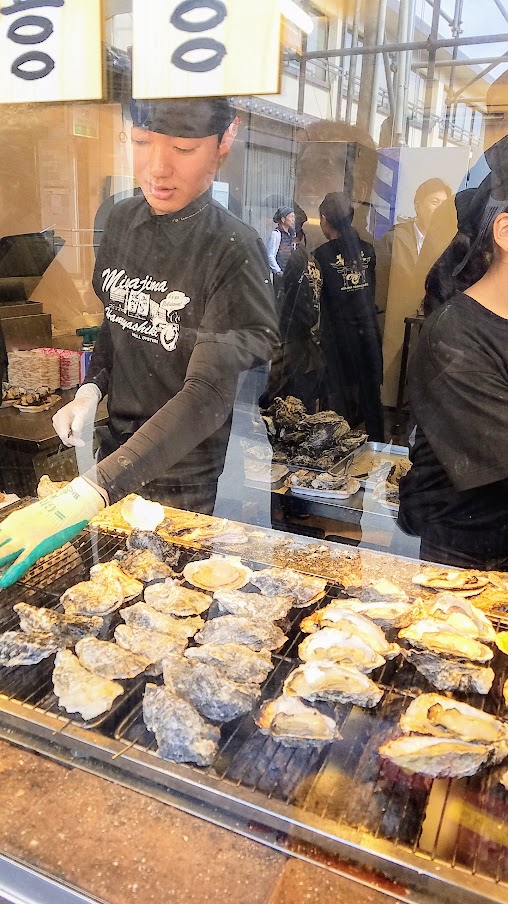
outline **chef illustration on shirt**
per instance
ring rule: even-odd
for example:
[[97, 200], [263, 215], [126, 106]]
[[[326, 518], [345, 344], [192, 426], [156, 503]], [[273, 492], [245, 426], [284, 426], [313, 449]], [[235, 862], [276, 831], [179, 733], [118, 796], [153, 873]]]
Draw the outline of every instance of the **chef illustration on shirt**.
[[97, 465], [51, 497], [51, 509], [45, 499], [9, 516], [0, 527], [0, 567], [12, 563], [0, 580], [0, 586], [9, 586], [26, 572], [32, 563], [76, 535], [101, 508], [135, 491], [171, 506], [211, 514], [229, 439], [234, 401], [239, 377], [251, 368], [269, 361], [277, 343], [277, 324], [266, 251], [260, 237], [212, 198], [211, 187], [216, 171], [229, 153], [238, 126], [232, 108], [225, 97], [131, 102], [134, 175], [142, 192], [112, 205], [99, 245], [92, 287], [104, 305], [105, 312], [85, 381], [72, 401], [53, 417], [54, 429], [66, 445], [83, 446], [82, 430], [86, 423], [92, 424], [99, 401], [108, 395], [109, 426], [100, 430], [100, 445]]

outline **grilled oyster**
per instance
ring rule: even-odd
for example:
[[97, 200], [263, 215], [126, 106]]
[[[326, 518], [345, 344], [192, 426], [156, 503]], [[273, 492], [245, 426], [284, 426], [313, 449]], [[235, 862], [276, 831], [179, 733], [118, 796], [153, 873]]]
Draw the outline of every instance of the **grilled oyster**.
[[195, 635], [195, 639], [199, 644], [214, 643], [218, 644], [225, 643], [234, 643], [246, 645], [257, 651], [264, 650], [276, 650], [283, 646], [287, 638], [277, 626], [254, 620], [232, 615], [225, 615], [207, 621], [203, 629]]
[[336, 725], [332, 718], [322, 715], [318, 710], [304, 705], [298, 697], [282, 696], [267, 702], [262, 707], [256, 720], [256, 724], [264, 734], [268, 734], [285, 746], [303, 746], [310, 745], [319, 747], [341, 737]]
[[143, 603], [137, 603], [130, 607], [122, 609], [120, 614], [126, 624], [150, 629], [175, 637], [192, 637], [204, 625], [204, 621], [200, 617], [180, 618], [160, 612]]
[[480, 572], [474, 571], [451, 570], [429, 567], [425, 571], [418, 574], [413, 577], [412, 582], [417, 585], [436, 590], [448, 590], [457, 592], [466, 595], [477, 595], [489, 583], [489, 579]]
[[387, 599], [390, 603], [396, 600], [408, 601], [408, 597], [405, 591], [392, 582], [386, 579], [380, 579], [370, 582], [365, 586], [358, 587], [354, 586], [348, 586], [345, 591], [352, 596], [364, 602], [385, 602]]
[[138, 626], [123, 624], [119, 624], [116, 628], [114, 634], [116, 643], [125, 650], [147, 660], [149, 664], [146, 670], [146, 675], [162, 675], [163, 660], [173, 656], [182, 654], [187, 644], [187, 637], [172, 636]]
[[54, 692], [58, 699], [60, 707], [71, 713], [78, 712], [86, 720], [94, 718], [109, 710], [116, 698], [124, 693], [123, 687], [119, 684], [93, 674], [81, 666], [76, 656], [68, 650], [64, 650], [57, 653], [53, 675]]
[[105, 584], [111, 581], [119, 581], [121, 585], [123, 594], [124, 601], [129, 601], [139, 595], [143, 590], [143, 585], [140, 581], [136, 580], [123, 571], [115, 561], [97, 564], [91, 567], [90, 572], [90, 580], [96, 582], [99, 580]]
[[184, 568], [183, 575], [188, 582], [204, 590], [214, 591], [222, 587], [226, 587], [230, 589], [238, 589], [250, 581], [251, 571], [241, 563], [240, 559], [235, 557], [212, 556], [207, 559], [188, 563]]
[[145, 549], [139, 549], [128, 552], [122, 551], [116, 553], [115, 560], [123, 572], [138, 581], [145, 583], [149, 583], [155, 581], [162, 581], [169, 577], [174, 577], [175, 573], [169, 565], [161, 561], [151, 550]]
[[172, 693], [165, 687], [147, 684], [143, 702], [143, 716], [146, 727], [155, 734], [158, 746], [158, 754], [163, 758], [177, 762], [193, 762], [201, 766], [211, 765], [217, 752], [220, 733], [218, 728], [205, 721], [191, 704]]
[[76, 645], [76, 651], [80, 664], [90, 672], [108, 679], [126, 679], [133, 678], [145, 672], [150, 664], [149, 660], [127, 651], [117, 644], [88, 637], [80, 640]]
[[327, 627], [346, 632], [351, 632], [359, 635], [377, 652], [387, 659], [393, 658], [401, 652], [398, 644], [388, 642], [382, 630], [369, 618], [346, 607], [346, 601], [335, 600], [326, 607], [316, 611], [302, 621], [301, 630], [307, 633], [314, 633], [321, 628]]
[[47, 632], [53, 636], [59, 647], [73, 647], [77, 641], [86, 636], [90, 635], [97, 636], [103, 624], [102, 617], [69, 616], [44, 607], [36, 607], [23, 603], [18, 603], [13, 607], [20, 619], [20, 629], [26, 633], [39, 632]]
[[413, 616], [413, 604], [409, 602], [396, 600], [372, 601], [363, 601], [359, 599], [351, 598], [345, 601], [349, 609], [358, 613], [364, 615], [381, 627], [387, 628], [394, 627], [404, 627], [411, 623]]
[[251, 711], [260, 692], [259, 686], [253, 683], [241, 684], [233, 681], [221, 674], [209, 663], [188, 660], [182, 657], [178, 659], [174, 658], [165, 661], [163, 665], [164, 684], [173, 692], [177, 693], [193, 705], [203, 717], [216, 722], [228, 722]]
[[213, 665], [217, 673], [237, 682], [244, 683], [252, 682], [258, 684], [263, 682], [273, 667], [270, 653], [266, 650], [255, 652], [245, 645], [234, 643], [217, 644], [212, 642], [187, 649], [184, 654], [189, 660], [204, 662]]
[[35, 664], [55, 653], [58, 649], [58, 645], [52, 634], [45, 632], [24, 633], [23, 631], [8, 631], [0, 634], [0, 665], [10, 667]]
[[274, 621], [284, 618], [288, 613], [294, 604], [295, 600], [294, 596], [278, 596], [270, 597], [257, 593], [250, 593], [221, 589], [215, 592], [213, 598], [217, 603], [220, 612], [256, 619]]
[[295, 597], [295, 607], [304, 607], [324, 596], [327, 582], [321, 578], [297, 572], [291, 569], [274, 567], [255, 572], [251, 576], [250, 583], [257, 587], [266, 596], [286, 595]]
[[508, 706], [508, 680], [504, 682], [503, 689], [503, 698], [506, 705]]
[[124, 499], [122, 506], [122, 517], [132, 528], [150, 531], [153, 531], [164, 521], [165, 515], [163, 506], [159, 503], [147, 500], [135, 494], [131, 494]]
[[101, 616], [108, 615], [120, 608], [125, 600], [121, 582], [116, 578], [105, 580], [97, 575], [95, 580], [80, 582], [65, 591], [60, 600], [66, 614], [72, 616], [79, 614], [86, 616]]
[[439, 593], [432, 601], [424, 602], [425, 614], [430, 618], [441, 620], [448, 625], [450, 630], [461, 635], [488, 643], [492, 643], [496, 638], [496, 633], [491, 622], [483, 612], [474, 606], [468, 598], [460, 597], [450, 592]]
[[180, 558], [181, 550], [173, 544], [163, 539], [160, 535], [153, 531], [133, 530], [127, 539], [126, 545], [128, 550], [149, 550], [161, 561], [172, 567], [177, 567]]
[[494, 672], [491, 668], [464, 661], [460, 662], [454, 659], [446, 659], [437, 654], [425, 651], [409, 650], [402, 650], [403, 655], [432, 685], [441, 690], [454, 690], [465, 694], [472, 693], [487, 694], [491, 688], [495, 677]]
[[400, 719], [400, 726], [404, 733], [416, 732], [437, 737], [452, 737], [463, 741], [491, 744], [508, 740], [508, 725], [490, 715], [467, 704], [436, 694], [431, 693], [422, 695], [414, 699]]
[[439, 738], [424, 736], [405, 736], [388, 742], [380, 747], [379, 753], [407, 771], [422, 773], [437, 778], [457, 778], [473, 775], [492, 759], [492, 747], [488, 745], [468, 743], [449, 738]]
[[498, 633], [495, 637], [495, 641], [496, 645], [500, 651], [508, 655], [508, 631], [504, 631]]
[[298, 655], [304, 662], [325, 659], [348, 666], [353, 666], [366, 673], [380, 667], [386, 663], [384, 657], [378, 653], [361, 637], [348, 631], [337, 630], [332, 628], [324, 628], [316, 633], [306, 637], [298, 647]]
[[348, 667], [326, 660], [315, 660], [298, 667], [287, 677], [284, 683], [284, 694], [303, 698], [311, 702], [322, 700], [334, 703], [351, 703], [364, 707], [373, 707], [379, 702], [383, 695], [383, 691], [363, 673], [352, 667]]
[[493, 656], [492, 650], [485, 645], [468, 637], [464, 637], [450, 630], [446, 630], [446, 625], [441, 620], [430, 619], [421, 619], [399, 632], [399, 637], [406, 640], [413, 646], [419, 649], [426, 649], [444, 655], [452, 656], [456, 658], [483, 663], [489, 661]]
[[201, 614], [210, 607], [211, 599], [207, 594], [182, 587], [176, 580], [169, 578], [162, 583], [153, 584], [145, 589], [144, 596], [146, 604], [163, 613], [183, 617]]

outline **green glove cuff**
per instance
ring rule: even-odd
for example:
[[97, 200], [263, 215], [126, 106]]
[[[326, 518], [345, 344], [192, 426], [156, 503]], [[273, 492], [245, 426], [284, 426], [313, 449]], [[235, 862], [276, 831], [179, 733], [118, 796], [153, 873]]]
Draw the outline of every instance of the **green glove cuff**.
[[[22, 555], [4, 574], [0, 579], [0, 588], [5, 588], [11, 585], [21, 578], [38, 559], [51, 553], [77, 536], [88, 524], [87, 519], [65, 528], [61, 531], [44, 540], [31, 550], [26, 557]], [[4, 561], [0, 560], [0, 567], [8, 561], [12, 560], [17, 555], [19, 555], [19, 550], [18, 553], [10, 554], [8, 558]]]

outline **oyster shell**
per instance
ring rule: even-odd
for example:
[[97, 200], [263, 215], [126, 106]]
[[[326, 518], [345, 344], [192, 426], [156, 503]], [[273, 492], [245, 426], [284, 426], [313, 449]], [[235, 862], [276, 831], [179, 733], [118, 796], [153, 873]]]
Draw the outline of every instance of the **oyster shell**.
[[387, 659], [393, 658], [401, 652], [398, 644], [388, 642], [382, 630], [369, 618], [348, 608], [345, 601], [336, 600], [325, 607], [316, 611], [302, 621], [300, 626], [302, 631], [306, 633], [314, 633], [321, 628], [328, 627], [357, 634], [361, 637], [377, 652]]
[[127, 538], [126, 545], [128, 550], [149, 550], [161, 561], [172, 567], [177, 567], [180, 558], [181, 550], [173, 544], [163, 539], [160, 535], [153, 531], [144, 531], [135, 529], [131, 533]]
[[8, 631], [0, 634], [0, 665], [10, 667], [35, 664], [52, 655], [58, 650], [58, 643], [51, 633], [43, 632], [26, 633], [22, 631]]
[[168, 578], [165, 582], [153, 584], [145, 589], [144, 597], [145, 603], [158, 611], [182, 617], [199, 615], [210, 607], [211, 599], [207, 594], [183, 587], [174, 579]]
[[249, 582], [259, 589], [266, 596], [288, 595], [295, 597], [295, 607], [304, 607], [318, 600], [324, 596], [326, 588], [326, 580], [314, 576], [301, 573], [288, 568], [273, 567], [253, 572]]
[[174, 571], [169, 565], [159, 559], [151, 550], [145, 549], [136, 549], [129, 552], [122, 551], [116, 553], [115, 560], [123, 572], [138, 581], [145, 583], [149, 583], [155, 581], [162, 581], [169, 577], [174, 577]]
[[400, 726], [404, 733], [416, 732], [437, 737], [452, 737], [463, 741], [493, 744], [508, 739], [508, 726], [491, 715], [469, 705], [437, 694], [430, 693], [422, 695], [414, 699], [400, 719]]
[[209, 558], [204, 560], [191, 562], [186, 565], [183, 572], [184, 578], [190, 583], [204, 590], [215, 591], [223, 587], [230, 589], [237, 589], [245, 585], [250, 580], [251, 570], [242, 564], [239, 558], [213, 555]]
[[143, 603], [137, 603], [132, 606], [121, 610], [120, 616], [127, 624], [150, 629], [175, 637], [192, 637], [204, 625], [204, 621], [200, 617], [180, 618], [160, 612]]
[[488, 745], [469, 743], [449, 738], [440, 738], [424, 736], [404, 736], [388, 742], [380, 747], [379, 753], [407, 771], [422, 773], [437, 778], [458, 778], [473, 775], [492, 759], [492, 747]]
[[163, 506], [159, 503], [147, 500], [135, 494], [132, 494], [124, 499], [121, 512], [124, 520], [133, 528], [148, 531], [154, 531], [164, 520], [165, 515]]
[[353, 586], [348, 586], [345, 591], [354, 597], [364, 602], [383, 602], [387, 600], [391, 602], [395, 600], [402, 600], [407, 601], [408, 597], [405, 591], [392, 582], [386, 579], [381, 579], [369, 582], [366, 586], [359, 587]]
[[149, 660], [127, 651], [117, 644], [89, 637], [80, 639], [76, 645], [76, 651], [80, 664], [88, 671], [107, 679], [128, 679], [136, 677], [144, 672], [150, 664]]
[[461, 659], [483, 663], [489, 661], [493, 656], [492, 650], [484, 644], [471, 638], [462, 636], [451, 630], [447, 630], [444, 622], [431, 618], [426, 619], [420, 619], [398, 633], [399, 638], [407, 640], [411, 645], [421, 649], [427, 649], [433, 652]]
[[364, 615], [381, 627], [387, 628], [396, 627], [404, 627], [410, 624], [413, 619], [413, 604], [401, 600], [367, 601], [363, 601], [359, 599], [351, 598], [344, 601], [349, 609], [358, 613]]
[[143, 584], [138, 580], [131, 577], [123, 571], [116, 562], [112, 561], [106, 563], [99, 563], [91, 567], [90, 572], [90, 580], [94, 582], [100, 581], [107, 585], [109, 581], [119, 581], [122, 588], [124, 602], [131, 600], [143, 592]]
[[284, 683], [284, 694], [303, 698], [311, 702], [321, 700], [333, 703], [351, 703], [364, 707], [373, 707], [379, 702], [383, 695], [383, 691], [363, 673], [352, 667], [348, 667], [326, 660], [316, 660], [307, 662], [290, 673]]
[[303, 746], [308, 745], [321, 746], [341, 737], [334, 720], [329, 717], [323, 715], [316, 709], [307, 706], [297, 697], [281, 696], [273, 700], [266, 702], [262, 707], [256, 720], [256, 724], [264, 734], [268, 734], [285, 746]]
[[193, 762], [201, 766], [211, 765], [216, 754], [220, 737], [220, 730], [203, 719], [191, 704], [174, 694], [167, 687], [160, 687], [147, 683], [143, 701], [143, 716], [146, 727], [156, 735], [159, 757], [177, 762]]
[[26, 633], [39, 632], [47, 632], [51, 634], [60, 648], [74, 646], [77, 641], [86, 636], [98, 634], [103, 624], [102, 617], [71, 616], [43, 607], [36, 607], [23, 603], [18, 603], [13, 608], [19, 617], [21, 630]]
[[115, 699], [124, 693], [124, 689], [120, 684], [93, 674], [81, 666], [76, 656], [68, 650], [64, 650], [57, 653], [53, 673], [53, 680], [54, 692], [58, 699], [60, 707], [71, 713], [78, 712], [85, 721], [97, 717], [110, 709]]
[[67, 589], [59, 600], [68, 616], [81, 615], [90, 617], [109, 615], [121, 607], [124, 601], [123, 589], [120, 580], [115, 577], [104, 579], [102, 575], [96, 575], [95, 580], [83, 581]]
[[492, 643], [496, 638], [496, 633], [490, 620], [483, 612], [474, 606], [468, 598], [461, 597], [449, 592], [444, 592], [437, 595], [434, 599], [427, 601], [423, 604], [425, 613], [428, 617], [440, 620], [446, 623], [453, 632], [468, 637], [488, 643]]
[[244, 644], [230, 643], [219, 644], [207, 643], [186, 650], [184, 654], [189, 660], [203, 662], [211, 664], [219, 674], [224, 675], [231, 680], [242, 683], [254, 682], [261, 685], [273, 667], [270, 653], [266, 650], [255, 652]]
[[277, 626], [263, 622], [232, 615], [225, 615], [207, 621], [203, 629], [194, 638], [199, 644], [214, 643], [234, 643], [246, 645], [257, 651], [263, 650], [276, 650], [283, 646], [287, 638]]
[[298, 655], [305, 662], [317, 659], [325, 659], [345, 665], [351, 665], [366, 673], [380, 667], [386, 663], [384, 657], [378, 653], [360, 636], [349, 631], [342, 631], [331, 628], [323, 628], [316, 633], [306, 637], [298, 647]]
[[192, 704], [203, 717], [216, 722], [228, 722], [251, 711], [260, 692], [259, 685], [252, 683], [237, 683], [221, 674], [209, 663], [188, 660], [182, 657], [165, 660], [163, 667], [164, 682], [171, 692], [175, 692]]
[[146, 675], [161, 675], [163, 668], [163, 660], [176, 655], [181, 655], [187, 646], [187, 638], [163, 634], [157, 631], [133, 625], [119, 624], [116, 628], [114, 634], [116, 643], [125, 650], [147, 660], [149, 664], [146, 670]]
[[453, 690], [465, 694], [472, 693], [487, 694], [491, 689], [495, 675], [491, 668], [464, 661], [460, 662], [456, 660], [443, 658], [439, 655], [424, 651], [410, 650], [402, 650], [404, 658], [409, 662], [433, 685], [441, 690]]
[[220, 612], [251, 618], [273, 621], [285, 618], [295, 602], [295, 598], [291, 596], [277, 596], [269, 597], [259, 593], [249, 593], [236, 590], [229, 590], [224, 588], [216, 591], [213, 598], [217, 603]]
[[467, 595], [475, 595], [481, 591], [489, 583], [489, 579], [480, 572], [474, 571], [450, 570], [430, 567], [413, 577], [412, 582], [417, 585], [436, 590], [446, 590], [455, 591]]
[[504, 683], [503, 688], [503, 698], [506, 705], [508, 706], [508, 681], [507, 679]]

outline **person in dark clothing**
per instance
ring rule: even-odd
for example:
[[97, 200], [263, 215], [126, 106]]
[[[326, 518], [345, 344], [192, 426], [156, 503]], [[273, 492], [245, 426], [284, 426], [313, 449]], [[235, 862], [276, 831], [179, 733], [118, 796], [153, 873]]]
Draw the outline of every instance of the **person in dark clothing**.
[[[0, 389], [2, 383], [7, 381], [8, 375], [8, 357], [6, 348], [4, 335], [2, 325], [0, 320]], [[0, 397], [0, 406], [1, 404], [1, 395]]]
[[486, 192], [483, 186], [457, 195], [458, 234], [430, 272], [427, 281], [427, 309], [433, 309], [422, 330], [410, 373], [410, 404], [418, 428], [411, 452], [412, 468], [400, 483], [399, 525], [408, 533], [422, 537], [420, 557], [454, 566], [508, 571], [508, 156], [508, 137], [485, 153], [491, 168]]
[[134, 174], [144, 194], [116, 204], [108, 220], [96, 261], [93, 285], [106, 310], [84, 386], [78, 390], [75, 400], [59, 411], [54, 420], [55, 429], [66, 445], [79, 445], [83, 423], [92, 421], [99, 399], [108, 393], [110, 440], [96, 468], [71, 482], [66, 489], [7, 518], [0, 527], [0, 566], [16, 560], [0, 580], [0, 586], [8, 586], [22, 575], [36, 559], [73, 537], [101, 508], [144, 486], [163, 501], [176, 506], [212, 511], [217, 481], [222, 471], [239, 375], [270, 358], [277, 343], [277, 324], [265, 250], [259, 236], [211, 198], [211, 183], [234, 138], [234, 116], [228, 102], [220, 97], [189, 100], [133, 102]]
[[327, 194], [319, 207], [321, 228], [328, 241], [313, 252], [321, 270], [323, 282], [321, 298], [321, 342], [326, 364], [326, 373], [324, 383], [324, 405], [344, 416], [353, 426], [362, 420], [371, 441], [384, 441], [383, 412], [380, 399], [382, 376], [381, 340], [374, 301], [376, 260], [373, 247], [361, 239], [352, 225], [353, 211], [351, 204], [343, 193], [333, 192]]
[[268, 260], [272, 274], [276, 305], [279, 310], [284, 292], [283, 272], [295, 247], [296, 236], [295, 227], [295, 213], [293, 208], [289, 206], [284, 206], [277, 209], [272, 219], [277, 225], [268, 238], [266, 247], [268, 256]]

